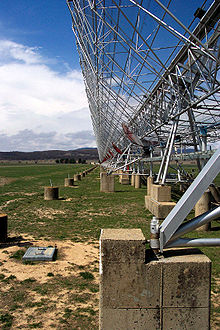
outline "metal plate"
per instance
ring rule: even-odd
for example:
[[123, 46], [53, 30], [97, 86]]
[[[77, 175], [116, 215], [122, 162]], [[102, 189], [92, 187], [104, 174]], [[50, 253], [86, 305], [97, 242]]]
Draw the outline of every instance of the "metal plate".
[[23, 257], [22, 260], [27, 261], [50, 261], [54, 260], [55, 248], [53, 247], [29, 247]]

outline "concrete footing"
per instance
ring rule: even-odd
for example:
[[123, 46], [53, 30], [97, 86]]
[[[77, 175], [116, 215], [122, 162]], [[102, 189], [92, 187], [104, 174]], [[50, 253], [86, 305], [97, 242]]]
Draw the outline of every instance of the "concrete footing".
[[7, 214], [0, 214], [0, 242], [5, 242], [7, 239], [7, 235], [8, 221]]
[[151, 256], [150, 250], [147, 250], [146, 256], [145, 239], [140, 229], [104, 229], [101, 234], [100, 241], [100, 307], [99, 330], [129, 330], [174, 329], [209, 330], [210, 294], [210, 286], [211, 264], [210, 260], [197, 249], [182, 249], [165, 251], [164, 258], [155, 261]]
[[114, 186], [114, 176], [112, 175], [107, 175], [107, 173], [105, 172], [101, 172], [100, 175], [100, 192], [113, 192], [115, 191]]
[[163, 219], [167, 217], [167, 216], [176, 204], [175, 202], [171, 202], [171, 187], [169, 186], [165, 186], [153, 184], [151, 179], [152, 178], [148, 177], [148, 183], [147, 181], [148, 187], [148, 191], [150, 195], [145, 196], [145, 207], [155, 216], [160, 219]]
[[141, 176], [137, 174], [135, 176], [135, 182], [134, 187], [137, 189], [141, 188]]
[[[211, 194], [209, 190], [205, 191], [199, 200], [195, 205], [195, 217], [199, 216], [199, 215], [204, 213], [210, 210], [211, 198]], [[211, 222], [208, 223], [196, 229], [198, 231], [210, 231], [211, 229]]]
[[48, 186], [50, 187], [44, 187], [44, 200], [55, 200], [59, 199], [59, 189], [58, 187], [54, 187]]
[[79, 179], [79, 174], [74, 174], [74, 182], [78, 181]]
[[119, 180], [119, 182], [123, 185], [129, 185], [130, 183], [130, 178], [128, 174], [121, 174]]
[[131, 177], [131, 186], [135, 186], [135, 174], [132, 174]]
[[151, 189], [151, 197], [155, 200], [159, 202], [170, 202], [171, 198], [171, 186], [164, 186], [160, 185], [152, 184]]
[[159, 202], [151, 198], [151, 196], [145, 196], [145, 207], [156, 217], [160, 219], [165, 219], [170, 212], [176, 204], [175, 202]]
[[149, 176], [147, 178], [147, 195], [150, 196], [151, 194], [151, 186], [153, 185], [154, 181], [153, 177]]
[[65, 178], [65, 182], [64, 183], [65, 187], [75, 186], [74, 185], [74, 179], [72, 178]]

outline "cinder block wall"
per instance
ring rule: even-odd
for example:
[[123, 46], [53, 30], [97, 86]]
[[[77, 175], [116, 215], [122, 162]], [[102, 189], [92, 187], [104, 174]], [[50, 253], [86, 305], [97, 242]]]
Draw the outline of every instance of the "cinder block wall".
[[104, 229], [101, 234], [100, 241], [100, 319], [99, 328], [102, 330], [126, 330], [135, 329], [152, 330], [156, 329], [195, 330], [209, 330], [210, 287], [211, 265], [210, 260], [197, 249], [190, 249], [172, 250], [164, 252], [164, 257], [158, 260], [153, 260], [149, 251], [145, 255], [145, 239], [140, 229]]

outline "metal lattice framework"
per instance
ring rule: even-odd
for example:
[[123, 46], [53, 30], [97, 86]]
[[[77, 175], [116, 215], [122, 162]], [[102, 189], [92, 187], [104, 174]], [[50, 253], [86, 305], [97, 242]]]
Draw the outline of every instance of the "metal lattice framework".
[[66, 0], [72, 16], [73, 28], [75, 35], [90, 108], [91, 116], [101, 162], [105, 162], [113, 168], [141, 159], [149, 153], [149, 148], [159, 146], [164, 151], [158, 180], [164, 180], [166, 164], [169, 160], [172, 149], [176, 140], [183, 146], [193, 146], [195, 151], [204, 151], [208, 143], [219, 141], [220, 113], [219, 84], [220, 2], [207, 0], [201, 3], [201, 8], [197, 9], [193, 20], [182, 12], [174, 16], [175, 2], [170, 0], [161, 2], [157, 0], [148, 1], [138, 0]]
[[[220, 171], [220, 148], [213, 154], [207, 150], [207, 145], [220, 141], [220, 85], [219, 78], [220, 56], [220, 1], [204, 0], [199, 8], [194, 8], [195, 3], [189, 0], [178, 2], [170, 0], [98, 0], [67, 0], [72, 19], [84, 80], [101, 164], [112, 170], [123, 169], [129, 172], [146, 173], [145, 162], [150, 162], [150, 175], [153, 176], [152, 165], [153, 161], [160, 161], [160, 168], [155, 182], [165, 184], [170, 159], [176, 159], [178, 166], [178, 180], [181, 181], [181, 174], [190, 181], [178, 160], [193, 157], [186, 153], [178, 152], [186, 147], [193, 147], [193, 156], [197, 163], [200, 173], [167, 217], [159, 227], [159, 219], [153, 219], [151, 225], [151, 233], [158, 234], [159, 240], [155, 243], [153, 239], [150, 246], [159, 245], [161, 253], [165, 247], [183, 246], [220, 245], [220, 239], [198, 239], [180, 238], [184, 234], [220, 216], [220, 194], [216, 197], [217, 207], [187, 222], [183, 222], [190, 211]], [[190, 18], [195, 11], [193, 20]]]

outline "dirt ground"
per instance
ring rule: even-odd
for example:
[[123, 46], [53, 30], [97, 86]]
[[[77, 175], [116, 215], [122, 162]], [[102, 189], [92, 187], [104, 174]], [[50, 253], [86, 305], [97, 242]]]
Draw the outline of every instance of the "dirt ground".
[[[1, 296], [7, 295], [11, 291], [26, 281], [35, 281], [41, 289], [52, 279], [47, 274], [52, 274], [53, 278], [60, 277], [64, 282], [64, 279], [69, 281], [76, 276], [79, 276], [80, 270], [90, 270], [96, 267], [97, 271], [92, 273], [94, 277], [93, 283], [97, 285], [99, 281], [98, 264], [98, 243], [87, 243], [73, 242], [69, 240], [63, 241], [56, 241], [36, 240], [32, 237], [23, 234], [18, 243], [13, 243], [13, 239], [6, 245], [0, 245], [0, 274], [6, 279], [15, 278], [16, 282], [12, 283], [9, 281], [1, 284]], [[70, 303], [70, 295], [79, 294], [74, 288], [59, 287], [59, 289], [55, 286], [53, 292], [46, 296], [42, 294], [34, 289], [28, 291], [29, 304], [22, 305], [22, 311], [20, 308], [13, 310], [13, 323], [11, 329], [16, 329], [37, 328], [37, 324], [40, 324], [39, 328], [55, 329], [67, 329], [58, 321], [62, 318]], [[50, 246], [57, 247], [58, 255], [55, 261], [30, 264], [15, 259], [11, 257], [19, 250], [23, 249], [28, 245], [44, 247]], [[91, 293], [85, 288], [83, 294], [92, 297], [87, 301], [80, 300], [72, 304], [71, 308], [76, 310], [80, 308], [85, 310], [92, 307], [98, 314], [98, 292]], [[49, 308], [46, 313], [46, 318], [42, 314], [37, 307], [43, 301], [47, 300], [48, 306], [52, 306], [54, 303], [55, 308]], [[30, 326], [31, 318], [33, 321], [31, 328]], [[42, 317], [44, 320], [42, 325]], [[30, 303], [31, 299], [32, 305]]]
[[56, 246], [58, 250], [58, 259], [55, 261], [38, 264], [37, 268], [32, 265], [28, 265], [20, 263], [16, 263], [14, 259], [10, 259], [10, 255], [11, 255], [18, 250], [18, 246], [9, 246], [3, 249], [0, 249], [0, 260], [5, 264], [0, 268], [4, 267], [4, 273], [8, 275], [6, 276], [13, 275], [20, 281], [33, 277], [34, 278], [41, 283], [44, 283], [48, 281], [47, 273], [51, 272], [55, 275], [57, 274], [61, 274], [64, 276], [70, 275], [73, 273], [69, 269], [69, 264], [74, 264], [83, 266], [88, 265], [95, 260], [99, 261], [98, 260], [98, 247], [90, 244], [82, 243], [74, 243], [70, 241], [55, 241], [35, 240], [29, 236], [21, 235], [24, 239], [23, 243], [25, 242], [29, 242], [33, 244], [33, 246], [47, 247], [49, 245], [54, 247]]

